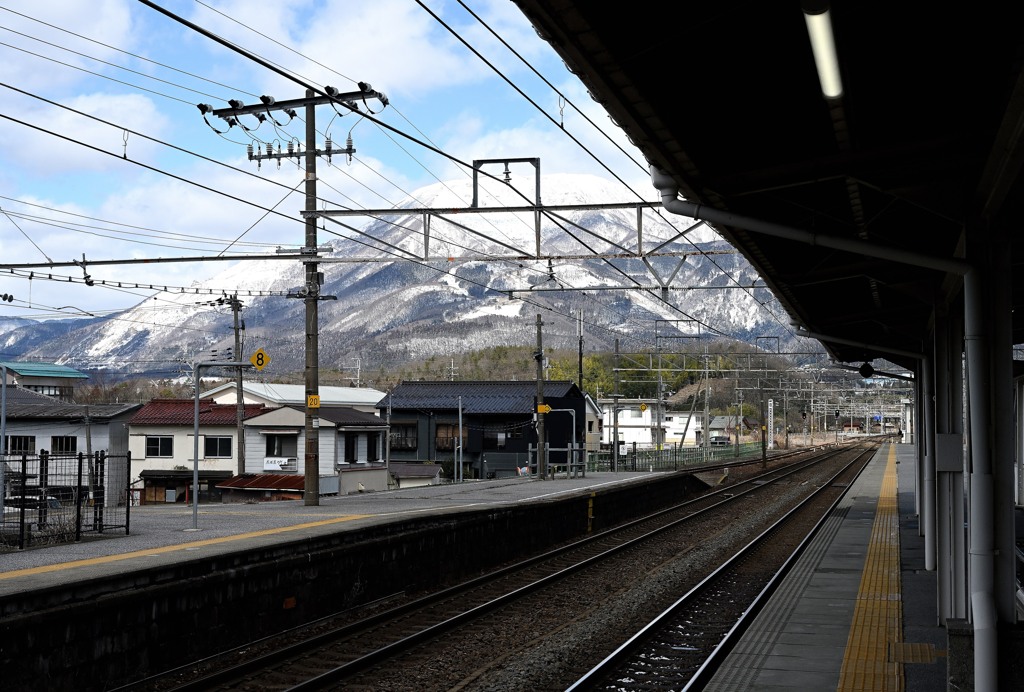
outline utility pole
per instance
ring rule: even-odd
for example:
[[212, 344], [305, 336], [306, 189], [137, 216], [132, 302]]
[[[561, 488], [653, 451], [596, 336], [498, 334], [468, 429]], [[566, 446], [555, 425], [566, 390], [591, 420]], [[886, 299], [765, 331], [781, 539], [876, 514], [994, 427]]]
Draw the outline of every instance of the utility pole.
[[542, 334], [542, 315], [536, 314], [537, 349], [534, 355], [537, 362], [537, 409], [536, 413], [537, 417], [538, 457], [538, 477], [546, 480], [547, 468], [545, 421], [545, 414], [540, 410], [544, 403], [544, 377], [543, 366], [544, 356]]
[[[319, 506], [319, 420], [318, 415], [319, 399], [318, 354], [318, 304], [321, 283], [318, 279], [318, 266], [315, 260], [317, 253], [317, 229], [315, 216], [307, 215], [305, 219], [305, 241], [303, 252], [309, 254], [312, 260], [306, 262], [305, 281], [305, 391], [306, 395], [305, 424], [304, 505], [309, 506]], [[305, 207], [306, 212], [316, 212], [316, 148], [315, 105], [307, 102], [306, 107]], [[306, 99], [312, 99], [315, 95], [312, 90], [306, 90]]]
[[619, 338], [614, 339], [614, 390], [612, 394], [613, 406], [613, 429], [612, 452], [612, 472], [618, 472], [619, 448], [619, 428], [618, 424], [620, 392], [620, 377], [619, 373], [620, 357]]
[[579, 313], [578, 330], [578, 386], [582, 392], [584, 387], [583, 374], [583, 360], [584, 348], [583, 325], [583, 312], [581, 308]]
[[[245, 446], [243, 422], [244, 418], [244, 405], [242, 367], [237, 367], [236, 372], [236, 420], [237, 470], [239, 475], [245, 474]], [[243, 358], [240, 327], [240, 313], [241, 305], [236, 292], [229, 300], [233, 315], [234, 341], [234, 360], [239, 361]], [[241, 329], [244, 329], [244, 322], [242, 322]]]
[[[318, 302], [335, 296], [322, 296], [320, 290], [324, 276], [318, 271], [317, 218], [317, 185], [316, 160], [318, 155], [351, 154], [355, 151], [350, 142], [345, 149], [332, 150], [329, 138], [323, 150], [317, 150], [316, 143], [315, 107], [322, 104], [337, 103], [354, 112], [358, 112], [357, 101], [375, 98], [386, 105], [388, 99], [382, 94], [372, 90], [369, 84], [360, 82], [360, 92], [342, 93], [332, 87], [326, 87], [321, 95], [308, 88], [303, 99], [278, 102], [271, 96], [260, 96], [261, 104], [248, 106], [238, 101], [230, 101], [230, 108], [216, 110], [204, 103], [198, 106], [205, 119], [207, 112], [226, 121], [229, 126], [241, 125], [239, 118], [246, 115], [254, 116], [262, 122], [273, 111], [283, 111], [294, 119], [296, 108], [305, 107], [305, 203], [303, 213], [305, 220], [305, 242], [301, 252], [305, 266], [305, 285], [296, 297], [305, 300], [305, 370], [304, 375], [306, 399], [305, 420], [304, 505], [319, 505], [319, 422], [318, 411], [320, 404], [318, 362]], [[250, 160], [294, 158], [298, 161], [303, 152], [295, 151], [290, 141], [287, 151], [282, 151], [279, 144], [276, 153], [269, 143], [264, 154], [249, 145], [248, 156]]]

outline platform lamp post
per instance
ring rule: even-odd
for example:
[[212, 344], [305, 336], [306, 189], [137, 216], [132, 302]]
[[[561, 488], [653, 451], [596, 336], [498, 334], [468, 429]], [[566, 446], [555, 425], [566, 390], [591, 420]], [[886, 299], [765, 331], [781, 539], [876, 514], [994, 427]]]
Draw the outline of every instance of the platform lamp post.
[[[6, 457], [7, 452], [6, 431], [6, 401], [7, 379], [7, 367], [0, 363], [0, 456]], [[2, 483], [3, 479], [2, 477], [3, 465], [0, 465], [0, 492], [3, 488]]]
[[[199, 377], [201, 369], [214, 367], [249, 368], [255, 367], [252, 363], [233, 361], [213, 361], [209, 362], [196, 362], [193, 366], [194, 400], [194, 446], [192, 496], [193, 504], [193, 525], [191, 530], [198, 530], [197, 520], [198, 514], [199, 488], [198, 475], [199, 445], [200, 383]], [[239, 439], [239, 445], [245, 442]]]

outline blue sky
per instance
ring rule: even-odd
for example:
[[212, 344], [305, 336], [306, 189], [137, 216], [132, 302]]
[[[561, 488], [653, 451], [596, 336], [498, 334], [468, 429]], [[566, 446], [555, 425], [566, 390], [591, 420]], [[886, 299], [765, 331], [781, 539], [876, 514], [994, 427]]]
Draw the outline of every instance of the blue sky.
[[[246, 143], [304, 139], [304, 122], [276, 129], [267, 122], [250, 134], [236, 127], [220, 135], [207, 126], [195, 104], [202, 102], [222, 109], [230, 98], [253, 104], [264, 93], [281, 100], [302, 97], [302, 87], [134, 0], [0, 1], [0, 264], [214, 255], [231, 251], [262, 252], [301, 245], [302, 173], [294, 164], [266, 162], [259, 169], [245, 158]], [[588, 173], [614, 177], [568, 136], [569, 132], [635, 190], [654, 199], [639, 156], [510, 0], [421, 0], [283, 0], [276, 2], [166, 0], [156, 3], [312, 83], [354, 92], [360, 80], [389, 96], [389, 108], [371, 101], [375, 118], [462, 161], [502, 157], [540, 157], [544, 173]], [[467, 176], [466, 171], [444, 157], [369, 120], [321, 106], [316, 125], [340, 147], [351, 132], [356, 153], [351, 162], [336, 156], [332, 165], [317, 164], [326, 207], [391, 207], [420, 186]], [[196, 263], [77, 267], [41, 270], [30, 281], [22, 270], [0, 272], [0, 292], [14, 295], [14, 302], [0, 302], [0, 316], [42, 318], [124, 309], [144, 299], [148, 292], [100, 286], [98, 281], [182, 286], [224, 270], [224, 263]], [[529, 190], [533, 185], [526, 168], [512, 173]], [[452, 31], [495, 66], [502, 76], [464, 45]], [[506, 82], [506, 77], [536, 103], [536, 107]], [[521, 57], [522, 61], [492, 35], [492, 29]], [[87, 271], [97, 285], [88, 288], [81, 281]], [[265, 214], [273, 206], [289, 218]], [[75, 281], [41, 280], [42, 275]]]

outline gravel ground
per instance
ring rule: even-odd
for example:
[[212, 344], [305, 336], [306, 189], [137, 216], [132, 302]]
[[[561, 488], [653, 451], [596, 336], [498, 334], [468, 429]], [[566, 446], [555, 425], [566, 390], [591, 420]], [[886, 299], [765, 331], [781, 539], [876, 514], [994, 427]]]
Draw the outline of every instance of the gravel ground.
[[[764, 487], [755, 511], [735, 512], [724, 518], [721, 513], [690, 525], [682, 536], [659, 540], [639, 551], [632, 550], [615, 560], [612, 568], [571, 576], [566, 583], [531, 597], [529, 606], [502, 612], [478, 626], [468, 626], [432, 646], [433, 656], [414, 655], [416, 666], [413, 672], [401, 666], [375, 674], [373, 689], [391, 691], [433, 689], [476, 690], [491, 692], [520, 692], [524, 690], [563, 690], [678, 598], [782, 514], [807, 491], [799, 486], [782, 483]], [[695, 535], [701, 540], [682, 544]]]

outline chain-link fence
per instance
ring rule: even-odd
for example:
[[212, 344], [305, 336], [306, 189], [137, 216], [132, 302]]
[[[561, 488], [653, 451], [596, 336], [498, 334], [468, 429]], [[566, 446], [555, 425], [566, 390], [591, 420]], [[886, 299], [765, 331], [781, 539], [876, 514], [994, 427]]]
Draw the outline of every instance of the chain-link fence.
[[68, 455], [51, 454], [44, 451], [38, 454], [0, 457], [0, 507], [3, 517], [0, 527], [0, 549], [16, 549], [51, 544], [77, 542], [86, 534], [99, 534], [122, 530], [126, 535], [129, 531], [128, 485], [130, 466], [130, 454], [109, 456], [104, 453]]

